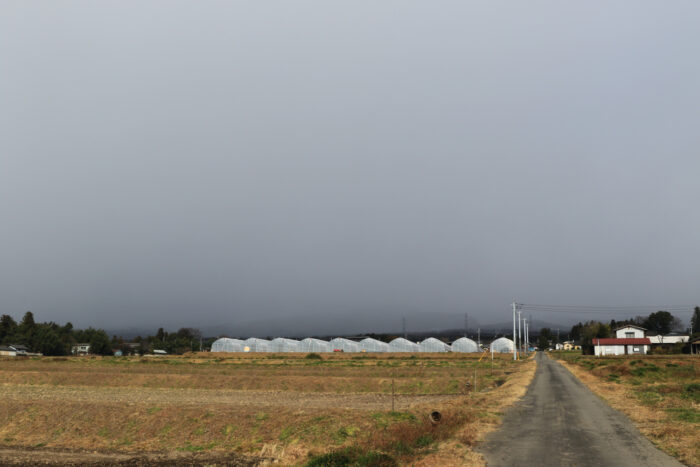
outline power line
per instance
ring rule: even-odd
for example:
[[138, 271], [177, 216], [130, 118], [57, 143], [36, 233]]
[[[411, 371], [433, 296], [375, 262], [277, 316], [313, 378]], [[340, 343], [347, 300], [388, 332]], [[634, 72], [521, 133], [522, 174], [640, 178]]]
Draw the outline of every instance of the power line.
[[683, 309], [692, 310], [697, 305], [619, 305], [621, 306], [613, 305], [606, 306], [586, 305], [564, 305], [542, 304], [521, 304], [518, 306], [525, 308], [545, 308], [568, 309], [586, 309], [615, 310], [626, 310], [647, 309], [665, 310], [672, 309]]
[[[597, 310], [593, 311], [589, 310], [569, 310], [547, 309], [527, 308], [526, 311], [532, 312], [557, 313], [591, 314], [616, 315], [627, 315], [636, 314], [632, 311], [618, 310], [601, 311]], [[674, 310], [670, 310], [666, 309], [665, 311], [673, 312], [678, 313], [684, 311]], [[646, 312], [640, 309], [638, 314], [643, 314]]]
[[520, 304], [521, 309], [529, 311], [535, 311], [553, 313], [597, 314], [604, 314], [608, 315], [615, 314], [631, 314], [635, 313], [643, 314], [655, 311], [665, 311], [679, 313], [692, 313], [694, 306], [651, 306], [647, 305], [643, 306], [594, 306], [572, 305], [544, 305]]

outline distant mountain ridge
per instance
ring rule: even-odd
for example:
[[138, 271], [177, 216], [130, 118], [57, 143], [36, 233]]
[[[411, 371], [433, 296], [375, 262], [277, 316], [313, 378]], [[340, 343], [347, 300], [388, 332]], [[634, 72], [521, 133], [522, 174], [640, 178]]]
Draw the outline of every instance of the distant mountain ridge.
[[[209, 325], [198, 326], [194, 323], [188, 326], [162, 327], [168, 332], [174, 332], [181, 327], [192, 327], [200, 330], [205, 337], [217, 337], [222, 336], [246, 338], [251, 337], [269, 338], [280, 337], [300, 338], [311, 337], [363, 336], [373, 334], [402, 336], [404, 333], [401, 320], [393, 317], [378, 321], [376, 317], [355, 321], [347, 318], [334, 320], [310, 319], [308, 317], [259, 322], [250, 322], [237, 326], [231, 324]], [[464, 336], [464, 327], [454, 326], [455, 318], [464, 315], [444, 314], [440, 316], [419, 316], [406, 316], [406, 333], [410, 336], [423, 337]], [[490, 324], [481, 324], [475, 319], [469, 319], [468, 337], [476, 339], [478, 331], [485, 337], [512, 335], [512, 322], [501, 322]], [[156, 334], [158, 327], [133, 327], [105, 329], [110, 337], [114, 335], [129, 339], [139, 336], [144, 337]], [[529, 330], [535, 334], [542, 328], [559, 329], [563, 338], [571, 328], [571, 325], [534, 320]], [[363, 325], [362, 321], [367, 322], [376, 321], [375, 325]], [[303, 324], [308, 321], [308, 325]]]

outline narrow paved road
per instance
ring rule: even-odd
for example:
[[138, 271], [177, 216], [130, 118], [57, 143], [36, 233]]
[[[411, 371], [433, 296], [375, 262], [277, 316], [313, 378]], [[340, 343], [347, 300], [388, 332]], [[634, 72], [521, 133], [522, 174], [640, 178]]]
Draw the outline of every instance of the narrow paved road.
[[486, 459], [488, 466], [535, 466], [539, 467], [560, 466], [604, 466], [627, 467], [652, 466], [656, 467], [681, 466], [679, 462], [659, 450], [640, 434], [628, 418], [610, 407], [596, 396], [563, 366], [539, 351], [536, 356], [538, 366], [533, 380], [524, 398], [506, 413], [502, 428], [488, 436], [480, 450]]

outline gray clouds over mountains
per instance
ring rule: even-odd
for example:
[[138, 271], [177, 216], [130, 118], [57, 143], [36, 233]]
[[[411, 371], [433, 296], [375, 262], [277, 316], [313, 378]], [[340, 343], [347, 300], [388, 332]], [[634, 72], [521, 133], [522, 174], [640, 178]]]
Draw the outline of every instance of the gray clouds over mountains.
[[575, 5], [558, 2], [330, 2], [9, 2], [0, 5], [0, 311], [17, 317], [30, 308], [39, 320], [71, 321], [77, 326], [212, 326], [270, 321], [288, 323], [289, 333], [299, 333], [316, 320], [336, 320], [341, 333], [351, 315], [359, 329], [368, 330], [406, 315], [439, 316], [469, 313], [482, 323], [507, 321], [510, 301], [612, 305], [697, 303], [699, 273], [700, 77], [700, 5], [693, 2], [587, 2]]

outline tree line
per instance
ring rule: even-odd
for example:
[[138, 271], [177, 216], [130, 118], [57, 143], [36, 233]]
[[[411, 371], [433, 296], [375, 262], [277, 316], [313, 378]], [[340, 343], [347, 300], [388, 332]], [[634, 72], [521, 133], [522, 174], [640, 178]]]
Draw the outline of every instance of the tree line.
[[198, 351], [202, 349], [202, 344], [211, 345], [212, 338], [203, 339], [199, 330], [191, 328], [181, 328], [177, 332], [169, 333], [160, 327], [154, 336], [138, 337], [130, 341], [121, 337], [115, 336], [110, 337], [103, 329], [95, 329], [91, 327], [84, 329], [75, 329], [70, 321], [63, 326], [53, 322], [40, 323], [35, 321], [33, 313], [29, 310], [18, 324], [10, 315], [4, 314], [0, 317], [0, 345], [24, 345], [34, 352], [50, 356], [61, 356], [70, 355], [74, 346], [80, 343], [90, 344], [90, 353], [97, 355], [113, 355], [115, 350], [121, 350], [123, 355], [140, 354], [145, 354], [157, 349], [165, 351], [170, 354], [179, 354], [189, 351]]

